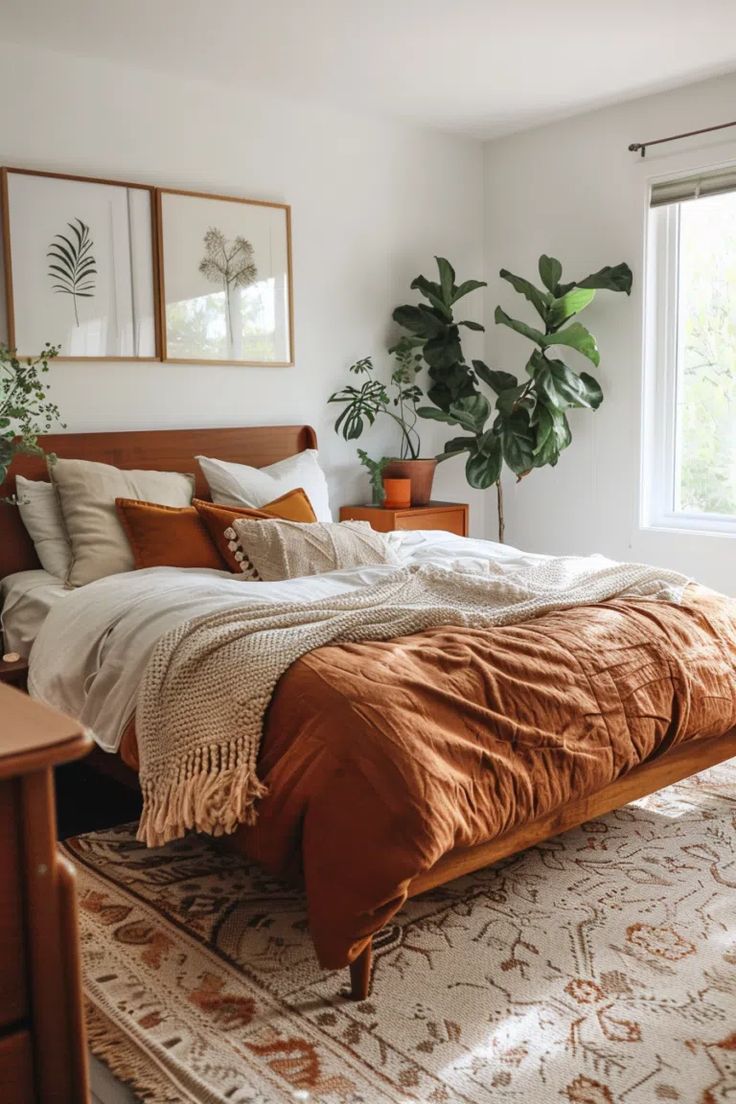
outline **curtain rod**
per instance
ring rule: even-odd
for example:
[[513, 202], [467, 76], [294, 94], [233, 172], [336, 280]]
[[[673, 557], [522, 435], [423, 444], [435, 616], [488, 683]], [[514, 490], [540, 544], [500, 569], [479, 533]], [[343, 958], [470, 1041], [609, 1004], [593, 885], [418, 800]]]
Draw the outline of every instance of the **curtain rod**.
[[736, 121], [726, 123], [677, 134], [667, 137], [645, 142], [636, 142], [632, 143], [628, 146], [628, 150], [632, 152], [640, 151], [641, 158], [645, 157], [647, 147], [678, 140], [736, 126]]

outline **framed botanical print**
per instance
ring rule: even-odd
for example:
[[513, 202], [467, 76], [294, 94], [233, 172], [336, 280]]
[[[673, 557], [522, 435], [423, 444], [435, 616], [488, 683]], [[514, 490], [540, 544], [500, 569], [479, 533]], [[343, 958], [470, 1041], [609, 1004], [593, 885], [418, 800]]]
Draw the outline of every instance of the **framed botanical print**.
[[3, 244], [5, 272], [6, 324], [8, 343], [20, 356], [37, 354], [46, 342], [60, 346], [62, 359], [157, 359], [160, 355], [158, 293], [155, 269], [154, 189], [144, 185], [16, 169], [2, 169]]
[[162, 189], [157, 192], [159, 207], [160, 298], [163, 357], [167, 361], [214, 362], [259, 366], [288, 366], [294, 363], [290, 214], [288, 205], [198, 193]]

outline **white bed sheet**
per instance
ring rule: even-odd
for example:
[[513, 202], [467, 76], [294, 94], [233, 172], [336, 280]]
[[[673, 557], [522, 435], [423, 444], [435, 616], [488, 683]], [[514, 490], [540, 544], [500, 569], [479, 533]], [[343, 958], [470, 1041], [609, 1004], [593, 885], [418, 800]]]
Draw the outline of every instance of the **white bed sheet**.
[[5, 577], [0, 585], [0, 597], [2, 604], [0, 615], [3, 630], [4, 652], [16, 652], [27, 658], [42, 625], [51, 609], [70, 595], [71, 591], [66, 588], [62, 580], [40, 569], [15, 573]]
[[[159, 567], [109, 576], [72, 591], [62, 610], [54, 608], [43, 625], [30, 657], [28, 691], [35, 697], [83, 722], [103, 749], [116, 752], [127, 724], [134, 714], [138, 688], [154, 646], [162, 635], [190, 619], [243, 605], [285, 601], [310, 602], [375, 584], [396, 570], [396, 564], [371, 566], [276, 582], [252, 582], [224, 571]], [[391, 541], [402, 563], [439, 563], [476, 570], [492, 567], [493, 573], [513, 572], [547, 557], [523, 553], [511, 547], [436, 531], [412, 531], [391, 533]]]

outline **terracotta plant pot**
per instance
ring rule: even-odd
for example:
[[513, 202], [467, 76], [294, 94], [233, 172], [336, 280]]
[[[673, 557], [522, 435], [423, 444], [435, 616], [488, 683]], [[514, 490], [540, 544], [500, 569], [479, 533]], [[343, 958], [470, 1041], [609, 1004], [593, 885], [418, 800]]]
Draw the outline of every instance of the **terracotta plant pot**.
[[384, 499], [383, 506], [387, 509], [402, 509], [411, 506], [411, 479], [393, 479], [384, 477], [383, 481], [384, 493]]
[[411, 506], [426, 506], [430, 501], [434, 476], [437, 463], [436, 458], [421, 458], [413, 460], [391, 460], [383, 470], [384, 478], [394, 479], [408, 478], [411, 482]]

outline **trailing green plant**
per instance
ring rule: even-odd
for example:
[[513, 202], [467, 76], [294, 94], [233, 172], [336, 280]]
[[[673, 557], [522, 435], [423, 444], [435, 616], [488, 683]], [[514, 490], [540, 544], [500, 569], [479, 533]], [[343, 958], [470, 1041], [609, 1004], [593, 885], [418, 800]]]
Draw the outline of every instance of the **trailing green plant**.
[[[599, 289], [630, 293], [633, 275], [627, 264], [605, 267], [581, 280], [563, 283], [561, 262], [543, 254], [538, 262], [542, 289], [503, 268], [499, 274], [536, 309], [543, 326], [536, 327], [509, 316], [499, 305], [494, 313], [495, 323], [507, 326], [535, 344], [526, 364], [527, 378], [521, 381], [509, 372], [493, 369], [478, 359], [468, 364], [463, 353], [459, 326], [483, 331], [481, 324], [454, 319], [455, 304], [469, 291], [486, 285], [481, 281], [467, 281], [457, 286], [453, 268], [445, 258], [436, 258], [440, 281], [433, 282], [420, 275], [411, 284], [429, 303], [396, 308], [392, 316], [411, 336], [402, 338], [422, 353], [434, 383], [427, 394], [435, 406], [418, 408], [419, 416], [460, 427], [464, 433], [447, 441], [438, 461], [466, 452], [466, 477], [470, 486], [482, 490], [496, 484], [499, 504], [499, 540], [504, 536], [501, 472], [505, 463], [520, 480], [533, 469], [556, 464], [561, 453], [573, 440], [565, 411], [577, 407], [597, 409], [604, 396], [594, 376], [573, 369], [550, 350], [573, 349], [597, 366], [601, 360], [594, 336], [573, 317], [591, 303]], [[481, 390], [483, 383], [494, 396], [490, 400]]]
[[377, 460], [373, 460], [364, 449], [358, 448], [357, 453], [361, 463], [365, 467], [367, 471], [371, 487], [373, 505], [383, 505], [385, 494], [382, 479], [384, 470], [390, 459], [384, 456]]
[[41, 377], [49, 372], [49, 362], [58, 355], [59, 349], [47, 344], [38, 357], [18, 359], [14, 350], [0, 344], [0, 484], [4, 482], [13, 458], [19, 453], [34, 453], [43, 455], [43, 450], [38, 443], [38, 436], [49, 431], [59, 419], [59, 408], [48, 397], [49, 384]]

